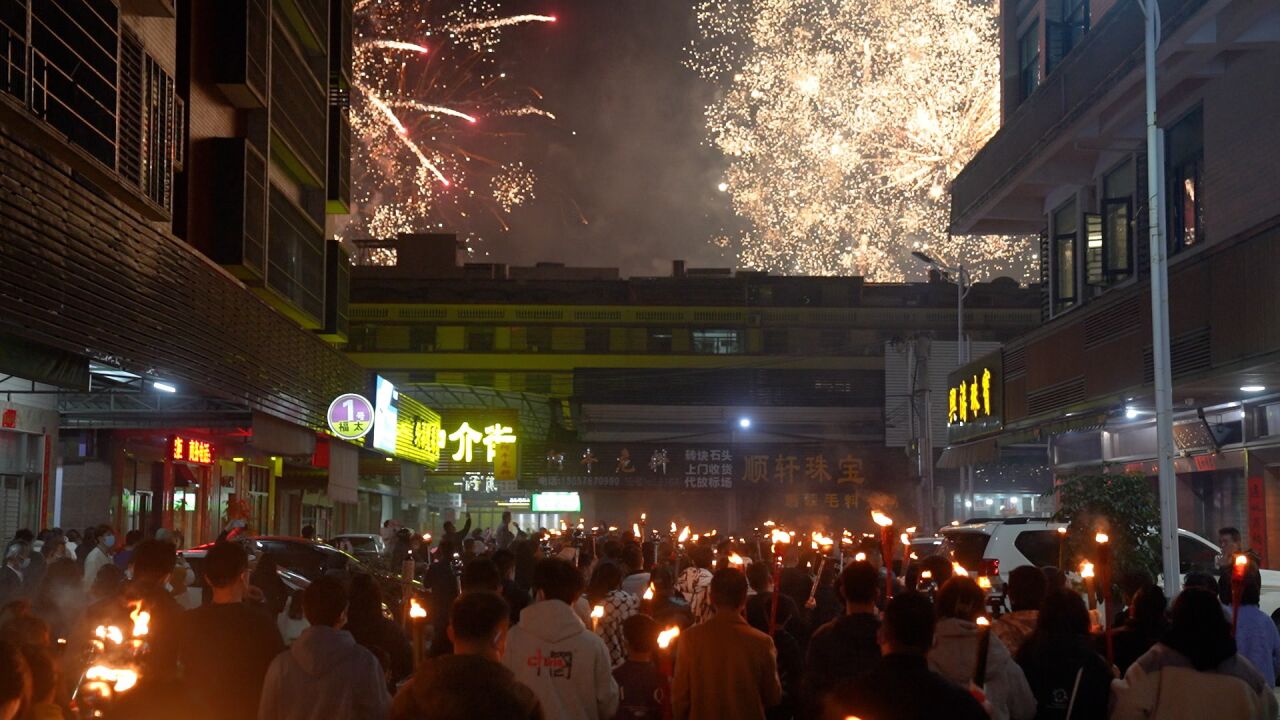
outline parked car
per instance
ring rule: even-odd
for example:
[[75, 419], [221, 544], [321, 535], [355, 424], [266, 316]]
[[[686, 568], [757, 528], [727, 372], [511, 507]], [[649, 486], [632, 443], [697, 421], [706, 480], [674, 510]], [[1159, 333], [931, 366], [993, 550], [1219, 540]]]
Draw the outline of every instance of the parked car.
[[360, 559], [375, 565], [382, 565], [386, 549], [385, 541], [378, 533], [346, 533], [324, 540], [327, 544], [333, 547], [345, 550]]
[[[1057, 529], [1067, 524], [1042, 518], [981, 519], [942, 528], [940, 532], [943, 538], [941, 551], [972, 574], [989, 578], [994, 591], [1001, 591], [1012, 570], [1023, 565], [1042, 567], [1058, 565], [1060, 536]], [[1179, 528], [1179, 553], [1181, 573], [1206, 572], [1217, 576], [1220, 548], [1203, 537]], [[1261, 571], [1262, 580], [1261, 609], [1269, 614], [1280, 607], [1280, 571], [1265, 570]]]
[[[269, 552], [275, 557], [279, 566], [277, 573], [290, 589], [301, 589], [320, 576], [332, 575], [347, 578], [357, 574], [367, 574], [377, 578], [382, 588], [385, 602], [393, 612], [398, 608], [403, 589], [399, 575], [364, 562], [355, 556], [323, 543], [316, 543], [300, 537], [274, 536], [239, 537], [234, 542], [240, 542], [253, 558]], [[205, 556], [212, 543], [179, 552], [191, 566], [196, 579], [195, 584], [187, 591], [198, 605], [206, 595], [207, 591], [202, 569]], [[413, 579], [414, 594], [425, 598], [423, 585], [418, 581]]]

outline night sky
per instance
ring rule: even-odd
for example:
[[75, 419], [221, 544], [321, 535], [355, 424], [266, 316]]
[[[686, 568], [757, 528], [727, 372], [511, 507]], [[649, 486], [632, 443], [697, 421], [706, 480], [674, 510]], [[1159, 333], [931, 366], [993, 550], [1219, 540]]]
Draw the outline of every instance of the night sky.
[[672, 259], [684, 259], [692, 266], [734, 266], [733, 255], [711, 244], [714, 236], [737, 226], [728, 196], [716, 190], [724, 160], [704, 142], [703, 109], [716, 90], [683, 65], [687, 46], [695, 31], [690, 0], [519, 0], [502, 6], [513, 11], [553, 14], [559, 18], [555, 25], [525, 27], [509, 34], [501, 47], [520, 76], [546, 95], [542, 107], [558, 116], [555, 123], [531, 123], [524, 150], [539, 176], [534, 201], [512, 212], [508, 234], [487, 234], [481, 248], [490, 254], [481, 260], [523, 265], [542, 260], [585, 266], [620, 267], [625, 275], [669, 274]]

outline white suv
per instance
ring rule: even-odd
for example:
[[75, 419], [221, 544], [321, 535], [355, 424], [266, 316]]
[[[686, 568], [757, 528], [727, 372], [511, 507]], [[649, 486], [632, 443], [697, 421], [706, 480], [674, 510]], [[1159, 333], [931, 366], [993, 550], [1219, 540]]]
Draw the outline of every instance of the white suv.
[[[1004, 519], [976, 520], [963, 524], [944, 527], [939, 531], [943, 538], [941, 551], [974, 575], [987, 576], [996, 590], [1002, 588], [1013, 569], [1023, 565], [1042, 567], [1058, 565], [1060, 537], [1056, 529], [1067, 524], [1040, 518], [1009, 518]], [[1179, 555], [1182, 575], [1195, 571], [1210, 573], [1217, 577], [1217, 561], [1222, 552], [1220, 548], [1197, 534], [1179, 528]], [[1260, 571], [1262, 578], [1261, 609], [1269, 614], [1280, 607], [1280, 571], [1264, 570]]]

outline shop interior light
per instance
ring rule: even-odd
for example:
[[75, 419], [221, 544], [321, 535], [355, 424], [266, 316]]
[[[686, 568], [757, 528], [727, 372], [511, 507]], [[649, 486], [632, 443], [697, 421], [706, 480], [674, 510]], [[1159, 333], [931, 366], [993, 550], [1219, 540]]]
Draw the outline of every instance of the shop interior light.
[[244, 461], [244, 457], [235, 457], [231, 458], [233, 462], [239, 463]]
[[1262, 385], [1244, 385], [1239, 389], [1243, 392], [1250, 393], [1259, 393], [1265, 391], [1266, 387]]
[[153, 386], [156, 390], [168, 393], [176, 393], [177, 389], [176, 386], [170, 383], [161, 381], [153, 381]]
[[752, 422], [749, 417], [741, 417], [738, 421], [738, 426], [742, 429], [750, 429]]
[[1125, 417], [1128, 419], [1134, 419], [1138, 417], [1139, 412], [1136, 407], [1130, 406], [1125, 407]]

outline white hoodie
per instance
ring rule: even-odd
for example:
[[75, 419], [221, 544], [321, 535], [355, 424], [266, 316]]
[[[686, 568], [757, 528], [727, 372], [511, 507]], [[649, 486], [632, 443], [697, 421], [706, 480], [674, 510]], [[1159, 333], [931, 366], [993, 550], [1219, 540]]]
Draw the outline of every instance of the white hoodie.
[[[1005, 646], [993, 632], [990, 637], [986, 674], [987, 682], [984, 689], [992, 720], [1029, 720], [1036, 715], [1037, 703], [1023, 672]], [[937, 622], [933, 647], [927, 656], [929, 668], [966, 690], [976, 672], [979, 638], [979, 630], [976, 623], [954, 618], [945, 618]]]
[[328, 626], [309, 626], [288, 649], [278, 655], [268, 670], [259, 707], [259, 720], [359, 720], [388, 717], [391, 701], [382, 669], [376, 657], [367, 649], [357, 644], [350, 633]]
[[561, 600], [543, 600], [528, 606], [520, 613], [520, 622], [509, 631], [502, 663], [514, 672], [516, 679], [532, 689], [539, 699], [546, 717], [562, 720], [608, 720], [614, 716], [619, 702], [619, 689], [613, 677], [609, 652], [603, 640], [587, 629], [572, 608]]

